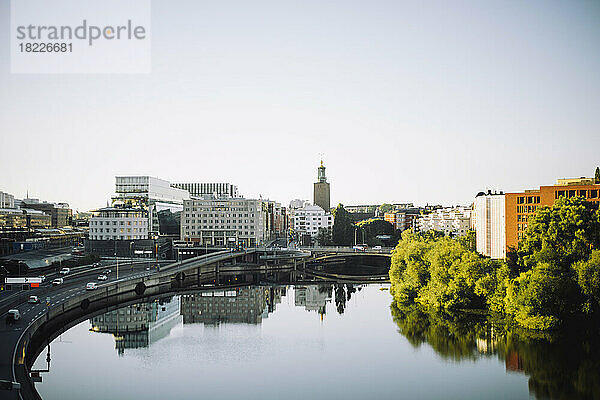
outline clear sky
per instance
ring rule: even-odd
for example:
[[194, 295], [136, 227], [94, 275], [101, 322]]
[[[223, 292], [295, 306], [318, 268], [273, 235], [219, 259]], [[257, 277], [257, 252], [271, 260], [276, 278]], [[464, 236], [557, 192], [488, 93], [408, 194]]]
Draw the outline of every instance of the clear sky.
[[0, 1], [0, 190], [23, 197], [28, 189], [31, 196], [51, 201], [65, 201], [81, 211], [105, 205], [114, 190], [115, 174], [150, 175], [174, 181], [223, 181], [235, 183], [246, 197], [264, 196], [285, 203], [294, 198], [312, 199], [312, 184], [316, 179], [319, 154], [323, 153], [331, 188], [332, 204], [396, 202], [470, 204], [478, 191], [488, 188], [515, 191], [553, 183], [557, 177], [591, 176], [600, 159], [600, 3], [595, 1], [292, 1], [242, 1], [152, 0], [152, 73], [136, 75], [105, 74], [19, 75], [10, 73], [9, 46], [9, 1]]

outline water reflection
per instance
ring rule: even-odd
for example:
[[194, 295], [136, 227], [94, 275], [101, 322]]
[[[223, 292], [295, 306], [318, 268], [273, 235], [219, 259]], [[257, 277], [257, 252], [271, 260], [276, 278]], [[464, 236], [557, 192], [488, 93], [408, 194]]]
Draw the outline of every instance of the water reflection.
[[90, 331], [101, 333], [111, 333], [115, 339], [115, 348], [121, 356], [125, 349], [134, 349], [148, 347], [152, 343], [164, 337], [168, 336], [172, 328], [181, 322], [179, 302], [179, 296], [172, 296], [154, 301], [131, 305], [93, 317], [90, 321], [91, 326]]
[[326, 313], [326, 305], [331, 302], [332, 296], [332, 285], [311, 285], [307, 286], [296, 286], [294, 290], [295, 296], [294, 301], [295, 307], [302, 307], [309, 312], [316, 312], [321, 315], [321, 319]]
[[207, 290], [181, 296], [181, 312], [184, 324], [199, 323], [214, 325], [222, 323], [237, 323], [260, 324], [263, 318], [267, 318], [269, 313], [273, 312], [277, 304], [281, 302], [281, 298], [286, 295], [286, 287], [268, 287], [254, 286], [248, 287], [231, 288], [226, 290]]
[[540, 399], [600, 399], [600, 350], [598, 346], [600, 335], [596, 326], [579, 326], [551, 334], [546, 333], [542, 334], [509, 327], [505, 321], [464, 313], [437, 313], [427, 312], [416, 306], [399, 308], [394, 302], [391, 307], [392, 316], [401, 333], [415, 348], [428, 343], [440, 357], [457, 361], [466, 360], [473, 360], [483, 357], [496, 357], [504, 363], [506, 371], [525, 374], [529, 377], [528, 384], [530, 393]]

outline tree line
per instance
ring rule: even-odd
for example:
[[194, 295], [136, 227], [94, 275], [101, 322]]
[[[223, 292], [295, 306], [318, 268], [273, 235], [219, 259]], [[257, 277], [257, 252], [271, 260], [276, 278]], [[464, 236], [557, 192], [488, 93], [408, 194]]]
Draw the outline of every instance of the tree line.
[[512, 319], [520, 326], [530, 329], [544, 330], [554, 328], [573, 318], [584, 317], [598, 318], [600, 307], [600, 212], [595, 204], [577, 197], [558, 199], [552, 207], [541, 207], [529, 219], [525, 237], [516, 249], [509, 250], [506, 260], [492, 260], [475, 252], [473, 234], [460, 238], [442, 237], [433, 233], [418, 234], [410, 230], [404, 232], [393, 253], [390, 271], [391, 291], [397, 304], [404, 305], [415, 303], [430, 310], [452, 310], [477, 309], [504, 315]]

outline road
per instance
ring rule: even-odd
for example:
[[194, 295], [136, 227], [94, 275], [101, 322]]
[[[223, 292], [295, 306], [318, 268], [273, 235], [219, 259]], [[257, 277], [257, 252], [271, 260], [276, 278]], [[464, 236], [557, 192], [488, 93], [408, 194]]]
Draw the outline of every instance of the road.
[[[56, 272], [46, 275], [45, 281], [37, 288], [33, 288], [29, 290], [11, 291], [1, 292], [0, 297], [0, 380], [15, 381], [13, 365], [15, 346], [25, 329], [36, 319], [44, 314], [50, 308], [59, 306], [70, 298], [81, 294], [86, 291], [85, 285], [89, 282], [97, 282], [99, 290], [107, 284], [150, 275], [156, 272], [156, 268], [150, 267], [156, 263], [152, 261], [131, 264], [127, 262], [119, 262], [119, 280], [116, 275], [116, 265], [114, 261], [108, 262], [101, 262], [101, 266], [93, 268], [89, 265], [70, 269], [70, 273], [64, 276]], [[13, 324], [6, 323], [7, 311], [15, 308], [19, 309], [21, 313], [21, 319]], [[17, 391], [8, 391], [0, 390], [0, 399], [20, 399]], [[106, 269], [113, 270], [107, 274], [108, 281], [100, 281], [96, 278]], [[57, 277], [61, 277], [65, 279], [62, 285], [53, 286], [51, 282]], [[39, 297], [39, 303], [31, 304], [27, 302], [31, 294]]]

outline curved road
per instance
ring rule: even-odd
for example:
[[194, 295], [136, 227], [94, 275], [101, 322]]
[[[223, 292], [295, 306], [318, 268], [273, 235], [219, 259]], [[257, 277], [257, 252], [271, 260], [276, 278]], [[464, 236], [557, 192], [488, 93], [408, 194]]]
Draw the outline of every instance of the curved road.
[[[48, 308], [57, 307], [72, 297], [79, 295], [86, 291], [85, 287], [88, 282], [97, 282], [99, 290], [107, 284], [150, 275], [157, 272], [156, 268], [152, 267], [157, 262], [152, 261], [134, 262], [133, 267], [129, 262], [119, 263], [119, 279], [116, 278], [116, 264], [112, 261], [108, 262], [104, 261], [100, 267], [91, 268], [91, 265], [72, 268], [70, 274], [63, 276], [56, 272], [46, 275], [46, 279], [39, 287], [28, 290], [0, 292], [0, 381], [15, 381], [13, 362], [18, 341], [25, 330], [32, 322], [46, 312]], [[6, 317], [9, 309], [19, 308], [21, 315], [21, 319], [12, 324], [7, 323]], [[0, 390], [0, 399], [21, 399], [20, 395], [17, 390]], [[107, 274], [108, 280], [100, 281], [96, 278], [106, 269], [113, 270]], [[64, 277], [63, 285], [53, 286], [51, 282], [58, 277]], [[39, 303], [31, 304], [27, 302], [31, 294], [39, 297]], [[46, 299], [50, 300], [46, 304]]]

